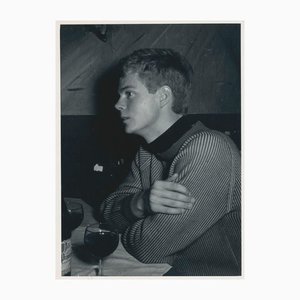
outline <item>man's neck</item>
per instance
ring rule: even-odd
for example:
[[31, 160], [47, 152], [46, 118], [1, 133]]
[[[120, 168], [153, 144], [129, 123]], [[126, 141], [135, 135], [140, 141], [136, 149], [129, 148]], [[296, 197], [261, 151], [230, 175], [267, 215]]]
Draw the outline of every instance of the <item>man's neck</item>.
[[181, 114], [176, 114], [174, 113], [170, 115], [170, 116], [162, 118], [159, 120], [158, 125], [152, 132], [147, 135], [144, 135], [143, 137], [147, 143], [150, 143], [156, 139], [171, 127], [174, 123], [178, 121], [182, 116]]

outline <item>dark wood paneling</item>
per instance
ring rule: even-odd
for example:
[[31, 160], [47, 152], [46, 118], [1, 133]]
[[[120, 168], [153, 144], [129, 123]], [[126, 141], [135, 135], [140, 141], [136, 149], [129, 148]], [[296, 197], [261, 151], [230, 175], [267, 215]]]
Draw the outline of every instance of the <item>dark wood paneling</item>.
[[193, 114], [240, 113], [241, 106], [240, 95], [240, 24], [138, 24], [134, 25], [106, 25], [106, 36], [104, 40], [95, 34], [93, 25], [88, 26], [78, 25], [63, 25], [61, 32], [61, 101], [62, 115], [95, 115], [99, 113], [99, 102], [109, 102], [113, 103], [114, 99], [110, 99], [108, 93], [104, 93], [96, 86], [98, 81], [105, 81], [105, 76], [110, 73], [115, 63], [122, 57], [137, 49], [148, 47], [171, 48], [186, 56], [194, 68], [193, 92], [189, 104], [188, 112]]

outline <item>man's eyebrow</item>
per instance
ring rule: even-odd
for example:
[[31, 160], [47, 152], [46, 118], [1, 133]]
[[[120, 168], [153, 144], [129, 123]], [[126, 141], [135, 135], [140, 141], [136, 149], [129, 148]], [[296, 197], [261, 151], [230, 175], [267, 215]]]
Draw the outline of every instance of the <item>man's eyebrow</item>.
[[120, 93], [127, 89], [131, 89], [135, 88], [135, 87], [131, 85], [127, 85], [127, 86], [122, 87], [119, 89], [118, 90], [119, 94]]

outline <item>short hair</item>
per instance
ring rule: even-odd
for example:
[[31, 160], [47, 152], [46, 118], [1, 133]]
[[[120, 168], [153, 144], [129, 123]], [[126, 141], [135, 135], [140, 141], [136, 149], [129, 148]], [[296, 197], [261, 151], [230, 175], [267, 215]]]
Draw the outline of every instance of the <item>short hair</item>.
[[188, 61], [183, 56], [171, 49], [145, 48], [147, 49], [140, 49], [125, 57], [120, 62], [121, 72], [120, 76], [123, 77], [129, 73], [137, 73], [150, 93], [154, 93], [161, 87], [165, 85], [169, 86], [171, 88], [173, 95], [173, 101], [172, 110], [176, 113], [185, 113], [191, 90], [191, 80], [193, 72], [192, 68]]

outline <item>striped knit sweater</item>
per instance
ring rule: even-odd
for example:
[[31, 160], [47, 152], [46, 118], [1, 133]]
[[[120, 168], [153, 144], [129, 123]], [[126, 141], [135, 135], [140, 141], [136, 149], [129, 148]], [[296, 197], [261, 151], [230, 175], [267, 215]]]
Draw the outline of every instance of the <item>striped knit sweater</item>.
[[[128, 252], [143, 263], [167, 263], [173, 266], [172, 274], [187, 276], [229, 276], [241, 274], [241, 254], [240, 205], [241, 198], [240, 179], [240, 153], [230, 138], [219, 132], [208, 129], [199, 121], [191, 125], [188, 116], [181, 119], [159, 138], [160, 142], [154, 147], [140, 147], [126, 180], [106, 199], [103, 214], [103, 218], [122, 233], [122, 243]], [[155, 180], [163, 180], [175, 173], [179, 173], [176, 181], [185, 186], [196, 200], [193, 208], [179, 215], [159, 214], [150, 214], [144, 218], [138, 219], [131, 214], [128, 209], [130, 201], [134, 197], [142, 196], [147, 200], [147, 193]]]

